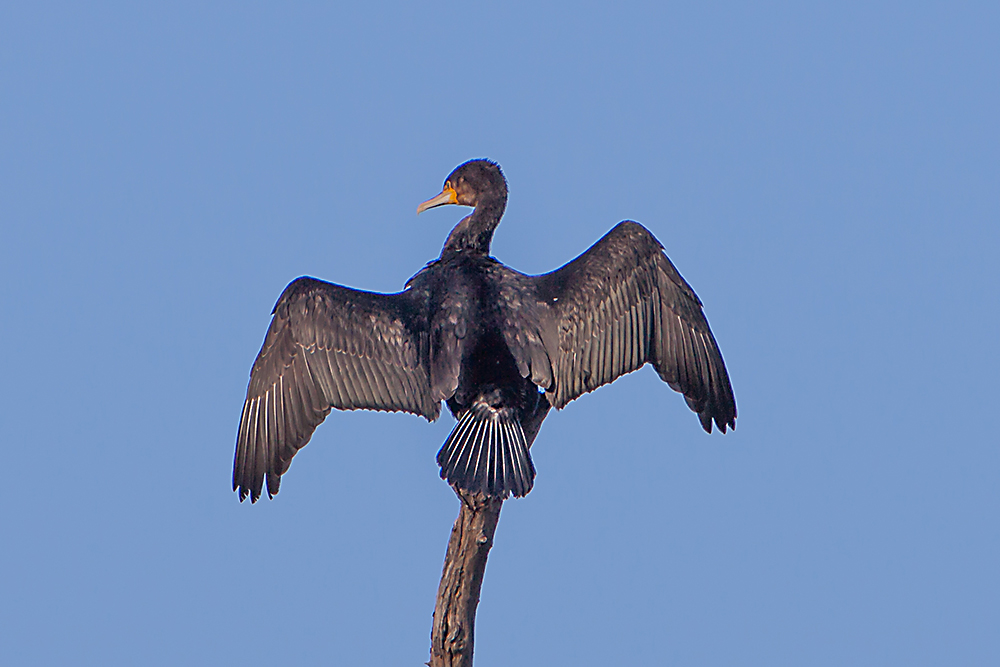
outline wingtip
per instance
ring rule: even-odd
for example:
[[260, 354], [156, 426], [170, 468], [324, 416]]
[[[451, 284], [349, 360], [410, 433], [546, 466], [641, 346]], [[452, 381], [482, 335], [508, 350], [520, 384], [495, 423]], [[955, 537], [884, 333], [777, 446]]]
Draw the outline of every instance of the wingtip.
[[706, 410], [698, 413], [698, 417], [702, 427], [705, 432], [710, 434], [712, 432], [713, 416], [709, 411]]
[[735, 415], [731, 416], [725, 416], [713, 415], [711, 411], [707, 410], [698, 413], [699, 420], [703, 429], [707, 433], [712, 433], [713, 427], [713, 423], [722, 434], [726, 434], [728, 430], [735, 430], [736, 426], [736, 419]]
[[[233, 489], [238, 495], [239, 502], [242, 503], [249, 498], [252, 505], [260, 499], [261, 495], [260, 491], [255, 492], [252, 486], [234, 482]], [[269, 493], [269, 497], [273, 497], [273, 494]]]
[[720, 419], [716, 416], [715, 423], [721, 433], [726, 435], [727, 429], [730, 430], [735, 431], [736, 425], [736, 417], [734, 415], [730, 417]]

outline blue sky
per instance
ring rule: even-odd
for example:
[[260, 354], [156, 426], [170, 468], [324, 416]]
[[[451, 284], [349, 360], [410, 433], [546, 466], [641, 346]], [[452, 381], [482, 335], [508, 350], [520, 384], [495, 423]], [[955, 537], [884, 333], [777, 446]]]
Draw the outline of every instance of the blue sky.
[[701, 297], [731, 373], [740, 413], [735, 433], [707, 436], [681, 400], [645, 368], [550, 415], [532, 451], [539, 475], [529, 497], [505, 504], [485, 579], [476, 635], [477, 665], [983, 665], [1000, 663], [997, 400], [1000, 219], [1000, 13], [994, 3], [640, 3], [278, 5], [177, 3], [168, 8], [7, 3], [0, 12], [0, 359], [0, 442], [8, 473], [0, 487], [0, 649], [7, 664], [419, 664], [427, 659], [433, 601], [458, 500], [437, 474], [434, 455], [453, 424], [401, 415], [332, 413], [294, 463], [276, 500], [241, 505], [230, 489], [233, 446], [248, 375], [275, 300], [288, 281], [305, 274], [360, 288], [392, 292], [436, 254], [462, 211], [450, 207], [413, 215], [457, 163], [484, 155], [501, 162], [511, 187], [510, 204], [493, 246], [495, 257], [524, 272], [545, 272], [572, 259], [623, 218], [645, 223]]

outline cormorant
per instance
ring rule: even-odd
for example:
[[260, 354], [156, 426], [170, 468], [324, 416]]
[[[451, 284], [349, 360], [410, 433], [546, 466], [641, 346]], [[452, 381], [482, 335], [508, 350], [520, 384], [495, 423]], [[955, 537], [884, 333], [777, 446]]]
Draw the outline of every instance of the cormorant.
[[482, 159], [462, 163], [446, 179], [442, 192], [419, 206], [417, 212], [448, 203], [475, 207], [451, 232], [439, 256], [410, 279], [399, 294], [365, 292], [302, 276], [288, 285], [276, 303], [270, 327], [252, 369], [237, 440], [233, 478], [233, 491], [256, 502], [266, 479], [268, 496], [275, 495], [293, 457], [333, 408], [406, 411], [435, 421], [444, 400], [458, 422], [437, 455], [442, 477], [457, 488], [502, 498], [529, 493], [536, 473], [528, 451], [550, 407], [559, 407], [650, 362], [669, 387], [682, 393], [706, 432], [735, 428], [736, 404], [727, 371], [697, 295], [674, 267], [653, 235], [637, 222], [623, 221], [579, 257], [549, 274], [531, 276], [510, 269], [489, 255], [491, 239], [506, 207], [508, 187], [498, 164]]

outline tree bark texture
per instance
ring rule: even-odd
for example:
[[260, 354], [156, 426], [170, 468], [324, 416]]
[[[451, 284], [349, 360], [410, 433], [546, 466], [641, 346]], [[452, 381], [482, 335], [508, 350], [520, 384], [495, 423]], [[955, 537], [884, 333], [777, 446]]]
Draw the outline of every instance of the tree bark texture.
[[460, 512], [451, 533], [433, 617], [430, 667], [472, 667], [473, 658], [475, 618], [488, 555], [491, 548], [503, 500], [470, 493], [455, 489], [461, 501]]

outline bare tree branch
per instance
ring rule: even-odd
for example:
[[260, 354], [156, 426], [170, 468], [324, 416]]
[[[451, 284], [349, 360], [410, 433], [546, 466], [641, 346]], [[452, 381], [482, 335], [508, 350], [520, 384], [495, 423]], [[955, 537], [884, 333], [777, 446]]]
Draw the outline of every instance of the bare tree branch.
[[475, 618], [488, 555], [491, 548], [503, 501], [498, 499], [455, 489], [461, 501], [461, 510], [451, 533], [433, 617], [430, 667], [472, 667], [474, 642]]

